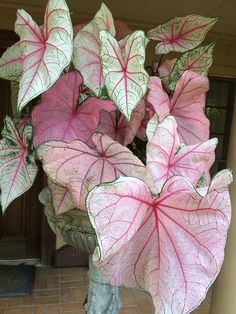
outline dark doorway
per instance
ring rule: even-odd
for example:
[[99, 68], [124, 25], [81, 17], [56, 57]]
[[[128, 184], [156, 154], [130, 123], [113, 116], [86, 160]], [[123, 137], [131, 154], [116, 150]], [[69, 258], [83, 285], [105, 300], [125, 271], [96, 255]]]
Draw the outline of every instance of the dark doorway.
[[[55, 248], [55, 236], [49, 227], [43, 213], [43, 207], [38, 200], [38, 195], [45, 185], [45, 180], [42, 170], [37, 176], [36, 180], [32, 188], [26, 193], [14, 201], [7, 209], [3, 216], [0, 208], [0, 260], [25, 259], [39, 259], [44, 264], [51, 264], [52, 260], [53, 252]], [[0, 130], [2, 130], [3, 124], [3, 119], [6, 115], [10, 115], [12, 118], [11, 94], [11, 87], [10, 82], [0, 79]], [[15, 43], [18, 39], [14, 33], [9, 31], [0, 31], [0, 57], [5, 50], [5, 49]]]

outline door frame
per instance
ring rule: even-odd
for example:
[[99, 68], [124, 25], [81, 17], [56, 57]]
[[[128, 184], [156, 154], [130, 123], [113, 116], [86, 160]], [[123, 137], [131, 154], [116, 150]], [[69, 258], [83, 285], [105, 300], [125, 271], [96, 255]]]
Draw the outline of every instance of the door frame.
[[[53, 265], [54, 253], [54, 252], [56, 248], [56, 236], [49, 226], [47, 222], [46, 216], [44, 214], [42, 210], [42, 214], [41, 235], [41, 244], [40, 263], [43, 265]], [[11, 46], [16, 42], [20, 39], [19, 38], [13, 31], [7, 30], [0, 30], [0, 48], [6, 49]], [[46, 178], [45, 181], [45, 186], [46, 184]]]

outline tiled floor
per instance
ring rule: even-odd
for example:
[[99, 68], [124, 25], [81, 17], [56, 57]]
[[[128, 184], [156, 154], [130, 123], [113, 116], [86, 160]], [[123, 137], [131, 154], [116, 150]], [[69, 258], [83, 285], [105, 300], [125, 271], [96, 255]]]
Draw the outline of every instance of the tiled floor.
[[[83, 268], [64, 268], [60, 269], [46, 268], [38, 268], [36, 274], [35, 286], [31, 296], [14, 298], [0, 298], [0, 314], [85, 314], [83, 307], [83, 302], [85, 298], [87, 289], [87, 269]], [[123, 306], [119, 314], [150, 314], [154, 313], [152, 302], [148, 294], [135, 290], [121, 288], [120, 294]], [[209, 314], [209, 296], [199, 309], [193, 312], [192, 314]]]

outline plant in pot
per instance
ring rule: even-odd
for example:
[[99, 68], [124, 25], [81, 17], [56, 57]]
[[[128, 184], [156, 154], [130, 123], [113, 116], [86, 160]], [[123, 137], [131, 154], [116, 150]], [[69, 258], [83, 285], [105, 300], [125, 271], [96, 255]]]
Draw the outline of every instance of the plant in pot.
[[[205, 96], [209, 86], [207, 73], [211, 64], [214, 44], [200, 45], [208, 32], [218, 19], [192, 15], [174, 18], [147, 32], [133, 31], [120, 21], [115, 21], [104, 3], [91, 21], [72, 27], [69, 10], [64, 0], [49, 0], [45, 11], [44, 24], [39, 27], [27, 12], [18, 9], [15, 30], [20, 37], [19, 41], [5, 52], [0, 61], [0, 77], [19, 82], [17, 113], [14, 118], [6, 117], [2, 134], [0, 157], [0, 167], [1, 205], [4, 212], [12, 201], [30, 188], [41, 165], [48, 177], [48, 194], [44, 191], [40, 197], [45, 206], [49, 221], [53, 229], [71, 243], [85, 246], [86, 239], [81, 239], [81, 234], [88, 232], [95, 240], [89, 250], [94, 252], [90, 264], [90, 283], [88, 301], [85, 306], [87, 313], [117, 313], [120, 307], [117, 287], [122, 286], [139, 288], [151, 294], [155, 308], [155, 313], [189, 313], [200, 304], [219, 272], [223, 261], [224, 249], [231, 212], [228, 186], [233, 179], [230, 170], [223, 170], [210, 179], [209, 170], [214, 161], [214, 152], [218, 139], [209, 139], [209, 122], [204, 113]], [[144, 69], [145, 53], [149, 40], [157, 40], [156, 54], [161, 56], [148, 72]], [[176, 53], [176, 58], [170, 60], [162, 57], [171, 52]], [[68, 228], [69, 220], [75, 229]], [[79, 232], [75, 226], [82, 226]], [[74, 240], [79, 233], [80, 239]]]

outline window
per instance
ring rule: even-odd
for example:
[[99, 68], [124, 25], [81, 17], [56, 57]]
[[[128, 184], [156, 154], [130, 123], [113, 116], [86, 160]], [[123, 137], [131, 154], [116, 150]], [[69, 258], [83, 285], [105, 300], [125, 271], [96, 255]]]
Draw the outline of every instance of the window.
[[227, 156], [229, 141], [230, 132], [232, 120], [233, 108], [235, 93], [236, 80], [232, 79], [221, 78], [215, 77], [210, 77], [210, 87], [209, 91], [207, 95], [205, 112], [210, 121], [210, 138], [217, 137], [218, 139], [218, 144], [216, 150], [216, 159], [214, 164], [211, 170], [211, 175], [213, 175], [226, 167]]

